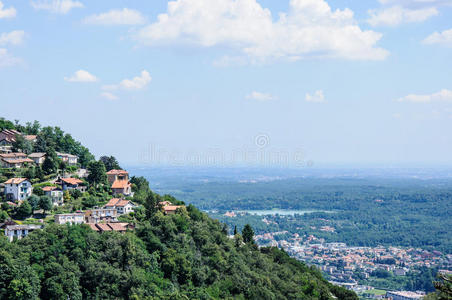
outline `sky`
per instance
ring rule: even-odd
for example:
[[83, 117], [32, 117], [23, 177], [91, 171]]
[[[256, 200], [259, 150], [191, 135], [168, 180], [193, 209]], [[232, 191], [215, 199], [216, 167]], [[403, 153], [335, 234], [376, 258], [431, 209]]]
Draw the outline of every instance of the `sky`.
[[178, 0], [174, 1], [0, 0], [0, 117], [23, 122], [38, 120], [44, 125], [58, 126], [78, 139], [96, 155], [113, 155], [126, 164], [228, 165], [255, 164], [307, 167], [332, 164], [357, 165], [452, 165], [452, 0], [368, 0], [364, 1], [286, 0]]

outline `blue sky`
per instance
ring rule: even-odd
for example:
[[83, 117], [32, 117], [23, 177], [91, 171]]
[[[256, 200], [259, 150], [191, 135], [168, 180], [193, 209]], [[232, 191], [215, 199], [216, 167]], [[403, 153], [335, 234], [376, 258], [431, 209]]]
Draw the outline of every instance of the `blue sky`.
[[0, 115], [9, 119], [18, 119], [24, 122], [37, 119], [44, 125], [56, 125], [71, 133], [89, 147], [96, 155], [113, 154], [125, 163], [172, 162], [208, 162], [212, 154], [224, 164], [248, 162], [270, 164], [280, 159], [289, 165], [337, 163], [387, 165], [451, 164], [452, 133], [452, 0], [382, 0], [378, 1], [268, 0], [87, 1], [82, 0], [26, 1], [0, 0]]

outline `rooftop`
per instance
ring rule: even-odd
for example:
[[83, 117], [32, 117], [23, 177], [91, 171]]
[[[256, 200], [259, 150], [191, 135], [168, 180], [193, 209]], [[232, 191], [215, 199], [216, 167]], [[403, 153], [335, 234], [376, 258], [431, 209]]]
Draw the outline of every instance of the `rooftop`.
[[29, 180], [26, 178], [12, 178], [8, 179], [5, 183], [4, 181], [4, 184], [19, 184], [23, 182]]

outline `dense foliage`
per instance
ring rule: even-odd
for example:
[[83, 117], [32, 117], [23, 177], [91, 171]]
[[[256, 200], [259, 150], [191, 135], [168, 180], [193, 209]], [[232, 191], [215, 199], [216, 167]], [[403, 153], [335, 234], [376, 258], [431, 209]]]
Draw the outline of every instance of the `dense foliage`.
[[[151, 182], [158, 182], [157, 191], [164, 193], [170, 193], [182, 200], [207, 210], [219, 210], [218, 214], [211, 215], [229, 224], [231, 229], [235, 224], [240, 228], [249, 222], [258, 233], [287, 230], [291, 233], [312, 234], [331, 242], [345, 242], [350, 245], [363, 246], [393, 245], [397, 246], [418, 247], [452, 253], [452, 208], [450, 204], [452, 199], [452, 181], [445, 179], [420, 180], [416, 179], [385, 179], [373, 178], [365, 179], [343, 178], [300, 178], [251, 183], [242, 183], [235, 181], [227, 181], [215, 178], [206, 183], [199, 180], [182, 180], [177, 177], [169, 181], [156, 177]], [[316, 213], [294, 216], [273, 216], [268, 219], [275, 223], [267, 224], [262, 222], [262, 217], [248, 215], [243, 217], [229, 218], [221, 216], [228, 210], [262, 210], [274, 209], [313, 210], [325, 211]], [[318, 230], [323, 226], [335, 227], [335, 232], [327, 232]]]
[[0, 299], [108, 299], [114, 298], [133, 299], [221, 299], [234, 297], [238, 299], [332, 299], [334, 295], [340, 299], [357, 299], [355, 294], [339, 287], [333, 286], [323, 279], [320, 273], [291, 258], [285, 253], [275, 248], [259, 248], [251, 241], [245, 244], [239, 233], [233, 240], [227, 236], [222, 224], [212, 219], [192, 206], [182, 209], [175, 215], [164, 215], [152, 205], [159, 196], [149, 193], [145, 207], [134, 214], [137, 230], [122, 234], [113, 232], [97, 233], [85, 225], [73, 226], [48, 225], [44, 230], [34, 232], [24, 239], [11, 243], [0, 237]]

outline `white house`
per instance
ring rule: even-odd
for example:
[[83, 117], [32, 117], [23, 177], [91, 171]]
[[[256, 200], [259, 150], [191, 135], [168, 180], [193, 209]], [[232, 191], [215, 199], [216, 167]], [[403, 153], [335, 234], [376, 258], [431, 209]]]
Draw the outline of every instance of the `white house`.
[[113, 198], [103, 207], [106, 209], [111, 209], [113, 208], [117, 210], [117, 215], [127, 214], [134, 211], [134, 210], [137, 206], [132, 202], [128, 200], [119, 199], [117, 198]]
[[55, 223], [58, 224], [72, 224], [70, 225], [77, 224], [81, 224], [85, 223], [85, 214], [83, 213], [73, 213], [71, 214], [58, 214], [54, 216], [55, 218]]
[[46, 153], [30, 153], [32, 154], [28, 155], [28, 158], [34, 161], [34, 163], [40, 165], [44, 163], [46, 157]]
[[64, 198], [63, 191], [60, 189], [56, 187], [52, 186], [47, 186], [42, 188], [42, 189], [47, 197], [48, 195], [52, 200], [53, 206], [60, 206], [64, 204]]
[[4, 193], [6, 196], [7, 201], [17, 201], [21, 202], [25, 200], [32, 195], [32, 189], [33, 191], [32, 185], [28, 179], [24, 178], [12, 178], [4, 182], [5, 187], [4, 189]]
[[57, 152], [57, 157], [61, 159], [61, 160], [69, 165], [76, 165], [78, 161], [78, 157], [74, 155], [70, 154]]
[[85, 219], [87, 223], [94, 223], [94, 224], [102, 222], [116, 222], [117, 220], [117, 210], [114, 208], [102, 208], [100, 209], [95, 209], [89, 210], [85, 212]]
[[5, 237], [6, 235], [8, 239], [11, 243], [14, 239], [20, 239], [26, 236], [31, 232], [38, 229], [40, 229], [43, 227], [40, 225], [7, 225], [5, 229]]

